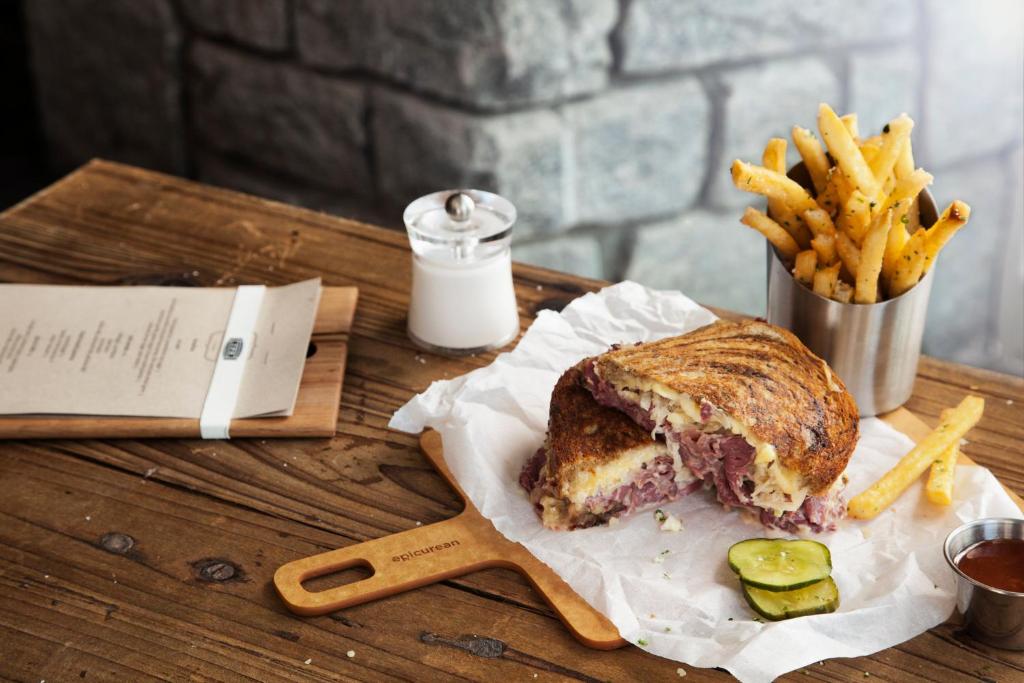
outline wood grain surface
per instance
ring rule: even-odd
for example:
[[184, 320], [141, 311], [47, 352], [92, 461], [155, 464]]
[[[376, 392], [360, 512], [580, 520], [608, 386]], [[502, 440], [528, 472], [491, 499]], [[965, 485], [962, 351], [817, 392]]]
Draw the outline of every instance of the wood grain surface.
[[[336, 438], [299, 440], [246, 439], [220, 443], [186, 440], [9, 441], [0, 443], [0, 678], [34, 681], [93, 680], [678, 680], [676, 663], [651, 656], [636, 646], [598, 653], [576, 642], [523, 578], [508, 569], [489, 569], [325, 616], [300, 619], [286, 610], [271, 586], [273, 570], [289, 561], [456, 516], [461, 501], [418, 451], [416, 437], [385, 429], [392, 411], [435, 379], [452, 377], [489, 362], [491, 355], [452, 360], [417, 352], [404, 332], [409, 282], [409, 255], [405, 235], [116, 164], [96, 161], [0, 215], [0, 281], [112, 284], [279, 284], [320, 275], [326, 284], [360, 287]], [[987, 398], [986, 414], [964, 451], [1020, 494], [1024, 491], [1024, 380], [924, 357], [909, 409], [934, 425], [940, 411], [972, 391]], [[882, 680], [1001, 681], [1024, 680], [1024, 656], [976, 644], [952, 621], [889, 650], [865, 658], [832, 660], [791, 673], [787, 680]], [[555, 309], [604, 283], [517, 264], [517, 292], [524, 327], [543, 308]], [[688, 680], [730, 680], [727, 673], [684, 667]], [[316, 590], [338, 585], [336, 576], [313, 580]]]

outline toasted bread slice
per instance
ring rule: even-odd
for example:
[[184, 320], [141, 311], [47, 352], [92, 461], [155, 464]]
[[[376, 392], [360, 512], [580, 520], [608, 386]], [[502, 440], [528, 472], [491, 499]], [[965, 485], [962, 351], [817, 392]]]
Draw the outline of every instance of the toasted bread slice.
[[563, 374], [552, 393], [547, 439], [544, 445], [524, 467], [519, 481], [529, 493], [545, 526], [558, 529], [580, 528], [601, 524], [638, 509], [677, 498], [700, 484], [680, 461], [670, 453], [663, 440], [658, 440], [621, 412], [598, 404], [582, 384], [584, 361]]
[[[684, 444], [696, 457], [686, 461], [699, 477], [714, 478], [722, 503], [768, 510], [776, 517], [797, 512], [808, 498], [827, 496], [850, 460], [858, 437], [859, 417], [853, 398], [823, 360], [811, 353], [791, 332], [757, 321], [731, 322], [719, 321], [684, 335], [614, 350], [596, 358], [585, 370], [587, 385], [600, 403], [620, 409], [646, 429], [669, 434], [669, 443]], [[808, 508], [839, 514], [832, 499], [811, 501]], [[735, 466], [723, 472], [721, 466], [709, 464], [712, 454], [723, 461], [728, 453]], [[708, 435], [741, 437], [750, 448], [733, 438], [723, 442], [708, 443]], [[724, 490], [726, 478], [733, 493]]]

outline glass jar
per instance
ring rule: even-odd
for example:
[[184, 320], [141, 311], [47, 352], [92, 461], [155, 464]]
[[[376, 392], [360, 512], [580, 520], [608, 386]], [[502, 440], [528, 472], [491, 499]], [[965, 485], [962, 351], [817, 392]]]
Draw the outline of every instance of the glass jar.
[[412, 249], [412, 286], [408, 320], [408, 334], [414, 343], [424, 349], [448, 355], [464, 355], [500, 348], [515, 339], [519, 331], [519, 321], [511, 271], [511, 234], [517, 211], [509, 201], [495, 194], [477, 190], [447, 190], [426, 195], [412, 202], [406, 209], [403, 216]]

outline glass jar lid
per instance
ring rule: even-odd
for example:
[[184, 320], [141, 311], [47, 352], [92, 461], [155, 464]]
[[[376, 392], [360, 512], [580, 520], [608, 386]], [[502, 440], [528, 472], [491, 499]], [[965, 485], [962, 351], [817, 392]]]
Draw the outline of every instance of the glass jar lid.
[[414, 247], [417, 241], [462, 248], [509, 239], [516, 216], [516, 209], [507, 199], [489, 192], [471, 189], [443, 190], [416, 199], [406, 208], [403, 218]]

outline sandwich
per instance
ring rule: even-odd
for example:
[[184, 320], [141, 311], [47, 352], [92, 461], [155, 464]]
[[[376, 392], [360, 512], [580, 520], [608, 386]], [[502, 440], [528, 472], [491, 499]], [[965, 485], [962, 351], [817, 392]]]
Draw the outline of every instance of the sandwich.
[[616, 349], [584, 362], [584, 383], [598, 403], [627, 415], [649, 435], [664, 439], [674, 461], [684, 463], [695, 477], [714, 486], [719, 501], [728, 507], [744, 509], [758, 516], [764, 525], [794, 532], [807, 527], [813, 531], [832, 530], [847, 510], [840, 493], [846, 479], [842, 476], [856, 444], [859, 425], [858, 410], [852, 397], [825, 362], [810, 352], [792, 333], [759, 321], [729, 322], [719, 321], [681, 336]]
[[552, 393], [546, 443], [526, 462], [519, 479], [546, 528], [566, 530], [606, 524], [624, 515], [674, 500], [702, 486], [701, 482], [680, 459], [677, 451], [670, 450], [664, 439], [655, 437], [619, 410], [600, 405], [582, 383], [584, 368], [591, 358], [571, 368], [562, 375]]

